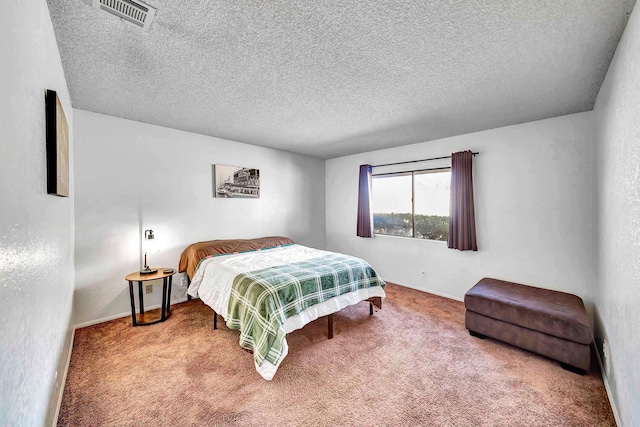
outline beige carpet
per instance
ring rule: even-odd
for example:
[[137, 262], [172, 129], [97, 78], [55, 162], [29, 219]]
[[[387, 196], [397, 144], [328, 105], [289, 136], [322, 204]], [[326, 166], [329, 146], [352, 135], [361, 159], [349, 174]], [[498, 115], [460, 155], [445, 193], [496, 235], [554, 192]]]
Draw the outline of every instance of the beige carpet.
[[464, 327], [464, 308], [462, 303], [390, 284], [383, 309], [370, 316], [367, 303], [350, 307], [335, 315], [335, 338], [326, 340], [326, 317], [288, 335], [290, 351], [273, 380], [265, 381], [255, 371], [251, 355], [238, 347], [238, 333], [225, 328], [212, 330], [212, 311], [198, 300], [172, 306], [172, 315], [165, 323], [133, 328], [129, 317], [77, 330], [58, 426], [124, 426], [147, 425], [190, 426], [216, 425], [295, 426], [379, 425], [492, 426], [605, 426], [616, 425], [596, 363], [587, 375], [582, 376], [563, 370], [558, 363], [490, 339], [482, 340], [470, 336]]

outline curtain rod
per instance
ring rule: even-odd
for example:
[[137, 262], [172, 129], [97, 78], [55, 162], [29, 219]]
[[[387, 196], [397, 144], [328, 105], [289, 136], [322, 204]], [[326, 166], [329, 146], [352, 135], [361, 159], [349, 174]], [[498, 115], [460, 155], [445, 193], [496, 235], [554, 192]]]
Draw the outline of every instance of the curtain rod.
[[[376, 165], [372, 165], [372, 167], [379, 167], [396, 165], [414, 163], [428, 161], [445, 159], [453, 157], [451, 156], [444, 156], [442, 157], [438, 157], [425, 159], [400, 162], [384, 164]], [[479, 154], [479, 152], [472, 152], [473, 157], [474, 156]]]
[[440, 168], [436, 168], [422, 169], [409, 171], [391, 172], [385, 172], [374, 174], [371, 175], [373, 176], [384, 176], [399, 175], [404, 174], [409, 175], [413, 172], [426, 172], [444, 170], [451, 170], [451, 167], [438, 167]]

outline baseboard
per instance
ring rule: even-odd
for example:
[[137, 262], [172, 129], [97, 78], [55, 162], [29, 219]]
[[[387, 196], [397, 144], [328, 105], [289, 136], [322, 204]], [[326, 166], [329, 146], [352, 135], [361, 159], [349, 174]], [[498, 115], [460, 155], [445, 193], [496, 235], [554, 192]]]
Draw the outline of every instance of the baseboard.
[[619, 412], [608, 382], [608, 378], [606, 373], [604, 367], [597, 345], [594, 338], [592, 343], [595, 349], [596, 356], [600, 369], [601, 374], [607, 395], [611, 406], [615, 421], [617, 426], [622, 426], [620, 417]]
[[[78, 329], [117, 319], [127, 317], [131, 318], [131, 311], [125, 312], [85, 322], [75, 325], [74, 329]], [[161, 304], [159, 304], [148, 306], [145, 303], [145, 311], [156, 309], [161, 307]], [[178, 300], [172, 300], [171, 305], [180, 303], [188, 301], [186, 297], [182, 299]]]
[[66, 361], [60, 382], [58, 399], [54, 418], [52, 426], [56, 427], [61, 407], [67, 377], [72, 353], [73, 346], [75, 338], [75, 328], [71, 332], [71, 336], [69, 345], [67, 349], [67, 356]]
[[432, 290], [420, 288], [410, 285], [399, 282], [392, 279], [387, 279], [385, 278], [384, 280], [394, 284], [424, 292], [438, 296], [462, 302], [465, 301], [461, 298], [455, 296], [440, 292]]
[[46, 418], [44, 422], [44, 426], [56, 426], [58, 419], [62, 401], [69, 367], [70, 363], [73, 345], [75, 337], [75, 330], [71, 325], [71, 320], [67, 329], [57, 365], [58, 378], [55, 380], [58, 385], [57, 389], [54, 387], [49, 398], [49, 401]]
[[[75, 325], [74, 329], [78, 329], [90, 326], [121, 318], [127, 317], [131, 317], [131, 311], [121, 313], [101, 318], [88, 321]], [[145, 310], [149, 310], [159, 308], [160, 304], [156, 305], [147, 307], [145, 304]]]

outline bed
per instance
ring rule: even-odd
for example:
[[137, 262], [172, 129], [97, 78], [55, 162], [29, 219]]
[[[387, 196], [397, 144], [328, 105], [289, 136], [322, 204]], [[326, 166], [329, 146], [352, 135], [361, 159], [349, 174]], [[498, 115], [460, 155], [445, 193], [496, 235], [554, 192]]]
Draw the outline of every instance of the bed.
[[333, 314], [345, 307], [369, 300], [371, 315], [375, 304], [379, 309], [385, 296], [384, 282], [367, 262], [359, 258], [302, 246], [285, 237], [274, 236], [255, 239], [231, 240], [216, 240], [192, 244], [182, 252], [178, 271], [186, 273], [189, 279], [188, 296], [197, 297], [214, 310], [214, 329], [219, 314], [229, 328], [240, 331], [240, 346], [253, 353], [254, 364], [258, 373], [267, 380], [271, 380], [289, 351], [285, 335], [325, 315], [329, 320], [329, 338], [332, 337]]

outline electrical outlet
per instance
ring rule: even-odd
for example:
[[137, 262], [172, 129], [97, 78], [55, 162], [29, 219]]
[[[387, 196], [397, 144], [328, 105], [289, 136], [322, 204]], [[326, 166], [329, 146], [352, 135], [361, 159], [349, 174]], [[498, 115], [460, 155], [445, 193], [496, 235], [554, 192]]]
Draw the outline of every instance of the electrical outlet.
[[153, 292], [153, 285], [148, 284], [150, 285], [146, 285], [146, 294], [149, 294]]
[[426, 279], [426, 273], [427, 272], [423, 271], [421, 273], [421, 278]]

